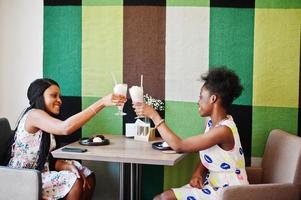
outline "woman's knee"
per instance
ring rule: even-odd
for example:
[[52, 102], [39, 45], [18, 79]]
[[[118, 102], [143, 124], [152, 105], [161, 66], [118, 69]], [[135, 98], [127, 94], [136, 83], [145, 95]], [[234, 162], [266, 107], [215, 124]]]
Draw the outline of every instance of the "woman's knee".
[[78, 177], [73, 185], [73, 188], [72, 186], [71, 190], [75, 190], [79, 192], [82, 192], [83, 184], [83, 183], [82, 179], [79, 178]]
[[82, 195], [82, 181], [80, 179], [76, 179], [76, 180], [73, 185], [71, 189], [64, 199], [67, 200], [80, 200]]
[[154, 197], [154, 200], [176, 200], [176, 198], [173, 191], [172, 190], [168, 190]]

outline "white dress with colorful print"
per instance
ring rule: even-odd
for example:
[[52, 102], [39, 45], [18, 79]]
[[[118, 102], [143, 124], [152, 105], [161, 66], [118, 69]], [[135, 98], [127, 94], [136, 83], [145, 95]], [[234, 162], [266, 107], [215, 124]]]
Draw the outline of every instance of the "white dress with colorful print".
[[[12, 156], [8, 164], [9, 167], [16, 168], [28, 168], [33, 169], [36, 167], [38, 158], [38, 153], [42, 136], [42, 131], [40, 130], [33, 134], [26, 131], [24, 127], [25, 121], [30, 111], [28, 111], [22, 118], [19, 123], [18, 128], [15, 135], [15, 141], [13, 145], [12, 152]], [[43, 170], [41, 174], [42, 178], [42, 198], [49, 200], [56, 200], [64, 197], [70, 190], [78, 177], [72, 172], [66, 170], [57, 172], [58, 171], [49, 171], [49, 162], [46, 162]], [[77, 161], [68, 161], [73, 164], [87, 177], [92, 173], [89, 169], [83, 166]], [[50, 152], [55, 149], [56, 145], [55, 140], [53, 135], [51, 135]]]
[[[204, 186], [202, 189], [194, 188], [188, 184], [180, 188], [176, 188], [172, 189], [176, 195], [177, 199], [194, 200], [216, 200], [220, 199], [221, 193], [223, 188], [230, 186], [237, 185], [244, 185], [248, 184], [247, 176], [245, 169], [245, 162], [243, 152], [241, 145], [240, 139], [236, 125], [231, 116], [228, 116], [226, 120], [221, 121], [217, 126], [226, 126], [230, 128], [233, 134], [235, 143], [233, 149], [229, 151], [223, 150], [219, 145], [215, 145], [205, 150], [199, 152], [201, 161], [203, 165], [208, 169], [208, 172], [204, 182]], [[209, 128], [211, 127], [212, 123], [211, 119], [209, 119], [207, 124], [206, 129], [204, 134], [208, 134]]]

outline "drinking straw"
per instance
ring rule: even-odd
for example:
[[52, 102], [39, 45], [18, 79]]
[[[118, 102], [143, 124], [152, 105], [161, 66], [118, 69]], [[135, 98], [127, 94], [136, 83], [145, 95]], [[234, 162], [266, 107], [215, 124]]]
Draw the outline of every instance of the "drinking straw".
[[114, 81], [115, 85], [117, 85], [117, 81], [115, 76], [113, 72], [111, 72], [111, 75]]
[[141, 88], [143, 88], [143, 74], [141, 74]]

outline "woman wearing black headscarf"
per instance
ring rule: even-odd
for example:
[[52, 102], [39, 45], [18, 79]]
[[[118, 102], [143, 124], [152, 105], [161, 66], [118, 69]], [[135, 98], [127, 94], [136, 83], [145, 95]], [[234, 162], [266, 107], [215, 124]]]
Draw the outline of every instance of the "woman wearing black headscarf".
[[42, 173], [42, 198], [54, 200], [62, 198], [75, 200], [80, 199], [91, 199], [95, 186], [95, 176], [93, 172], [76, 161], [54, 160], [51, 156], [50, 152], [56, 148], [56, 143], [54, 135], [67, 135], [71, 134], [83, 125], [105, 107], [124, 103], [124, 99], [118, 96], [114, 97], [114, 104], [112, 101], [112, 95], [110, 94], [97, 101], [86, 109], [74, 115], [63, 121], [56, 118], [60, 113], [60, 109], [62, 102], [60, 96], [60, 89], [58, 83], [50, 79], [38, 79], [31, 83], [28, 89], [27, 94], [30, 105], [21, 116], [15, 131], [15, 137], [11, 149], [10, 158], [8, 162], [8, 167], [19, 168], [28, 168], [40, 170]]

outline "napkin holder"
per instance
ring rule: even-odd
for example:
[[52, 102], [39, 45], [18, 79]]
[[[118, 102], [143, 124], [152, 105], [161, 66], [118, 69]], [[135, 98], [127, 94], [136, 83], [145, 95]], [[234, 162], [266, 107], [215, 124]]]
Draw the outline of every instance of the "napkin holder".
[[134, 123], [127, 123], [125, 124], [126, 128], [125, 135], [127, 137], [135, 137], [133, 136], [137, 135], [137, 125]]
[[157, 129], [146, 126], [137, 126], [137, 133], [134, 137], [135, 140], [148, 142], [151, 141], [156, 140], [155, 130]]

